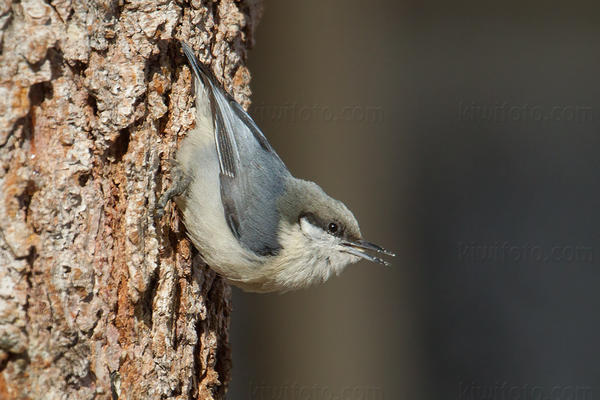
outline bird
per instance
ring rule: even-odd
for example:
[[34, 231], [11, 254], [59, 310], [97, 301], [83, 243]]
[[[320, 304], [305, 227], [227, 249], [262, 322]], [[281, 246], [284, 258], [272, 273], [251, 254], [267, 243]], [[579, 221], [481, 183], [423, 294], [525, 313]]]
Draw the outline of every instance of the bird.
[[162, 211], [172, 197], [181, 213], [188, 236], [206, 263], [229, 283], [245, 291], [258, 293], [283, 292], [304, 288], [323, 282], [333, 275], [339, 275], [347, 265], [363, 259], [385, 265], [391, 264], [369, 252], [395, 256], [390, 252], [363, 239], [357, 220], [344, 203], [329, 196], [316, 183], [294, 177], [253, 120], [238, 102], [224, 90], [208, 68], [199, 62], [190, 46], [181, 41], [181, 46], [191, 69], [195, 99], [195, 127], [186, 134], [177, 150], [172, 171], [172, 186], [158, 199], [157, 208]]

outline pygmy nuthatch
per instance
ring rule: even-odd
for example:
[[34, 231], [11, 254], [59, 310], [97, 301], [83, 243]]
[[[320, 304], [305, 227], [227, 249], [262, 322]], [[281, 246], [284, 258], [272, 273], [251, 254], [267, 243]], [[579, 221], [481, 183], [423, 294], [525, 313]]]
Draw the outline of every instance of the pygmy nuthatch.
[[328, 279], [332, 273], [339, 274], [348, 264], [363, 259], [387, 265], [386, 261], [367, 253], [368, 250], [389, 255], [393, 254], [363, 239], [356, 219], [343, 203], [330, 197], [316, 183], [294, 178], [252, 119], [236, 101], [223, 90], [207, 68], [200, 64], [189, 46], [181, 43], [192, 70], [196, 96], [196, 126], [184, 138], [177, 153], [173, 176], [173, 185], [158, 201], [159, 213], [172, 196], [180, 209], [189, 237], [208, 265], [232, 284], [248, 291], [259, 292], [286, 291], [305, 287]]

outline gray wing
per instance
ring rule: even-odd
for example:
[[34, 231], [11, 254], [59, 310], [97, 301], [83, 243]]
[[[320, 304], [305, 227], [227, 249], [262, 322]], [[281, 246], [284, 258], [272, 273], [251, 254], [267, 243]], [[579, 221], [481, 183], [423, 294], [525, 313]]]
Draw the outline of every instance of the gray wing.
[[247, 248], [260, 255], [275, 255], [280, 248], [277, 235], [279, 219], [277, 209], [277, 200], [283, 192], [285, 179], [289, 176], [288, 170], [254, 122], [241, 106], [222, 89], [209, 71], [199, 63], [189, 46], [182, 42], [182, 47], [197, 78], [203, 83], [210, 101], [213, 118], [216, 147], [220, 165], [221, 198], [229, 227], [236, 238]]

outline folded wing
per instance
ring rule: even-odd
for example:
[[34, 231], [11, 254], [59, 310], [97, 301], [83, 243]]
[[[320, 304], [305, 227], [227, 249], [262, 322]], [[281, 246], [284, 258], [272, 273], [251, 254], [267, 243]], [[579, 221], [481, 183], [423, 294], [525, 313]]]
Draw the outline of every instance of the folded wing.
[[278, 224], [277, 201], [284, 189], [285, 180], [290, 174], [263, 134], [243, 108], [223, 90], [207, 68], [200, 64], [189, 46], [182, 42], [182, 47], [195, 75], [203, 84], [210, 101], [214, 127], [215, 143], [219, 161], [220, 171], [221, 197], [228, 226], [235, 237], [248, 249], [259, 255], [275, 255], [280, 247], [277, 236]]

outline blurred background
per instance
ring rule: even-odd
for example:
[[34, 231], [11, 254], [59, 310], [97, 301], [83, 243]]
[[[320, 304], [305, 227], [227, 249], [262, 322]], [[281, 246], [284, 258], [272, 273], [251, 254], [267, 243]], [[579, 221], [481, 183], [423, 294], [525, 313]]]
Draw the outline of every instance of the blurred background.
[[228, 399], [337, 400], [374, 399], [600, 399], [600, 135], [600, 27], [596, 3], [437, 2], [332, 0], [265, 0], [263, 17], [249, 61], [252, 78], [252, 115], [295, 175], [317, 181], [331, 196], [343, 200], [359, 219], [364, 237], [398, 253], [391, 268], [360, 262], [322, 286], [282, 295], [256, 295], [234, 290], [232, 326], [233, 378]]

